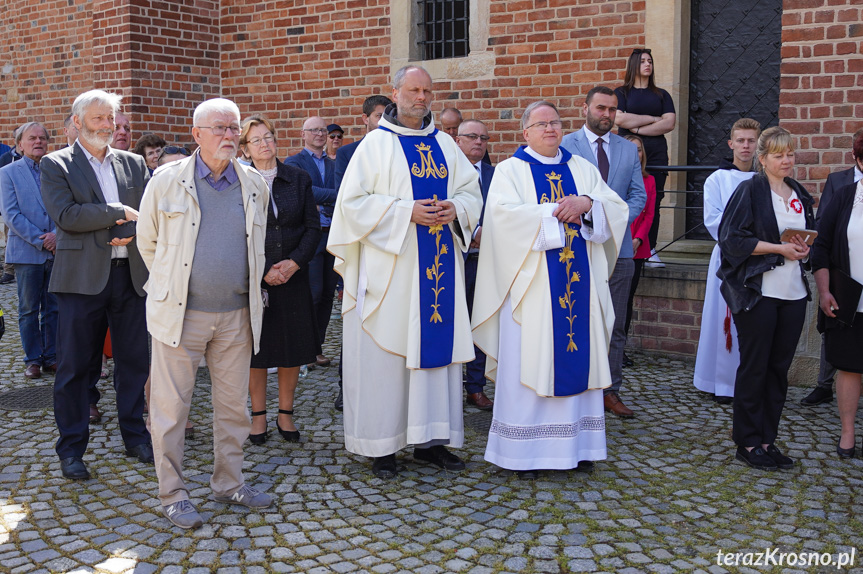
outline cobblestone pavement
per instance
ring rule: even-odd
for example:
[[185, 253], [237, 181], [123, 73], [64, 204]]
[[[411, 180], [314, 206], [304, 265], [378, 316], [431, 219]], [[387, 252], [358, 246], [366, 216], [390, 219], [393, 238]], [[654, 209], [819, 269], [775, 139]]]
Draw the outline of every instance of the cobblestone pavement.
[[[249, 511], [211, 501], [208, 482], [213, 460], [208, 370], [200, 369], [192, 412], [197, 434], [186, 444], [186, 471], [192, 498], [207, 522], [195, 532], [176, 529], [159, 513], [155, 470], [123, 455], [110, 385], [103, 384], [107, 422], [93, 427], [86, 461], [94, 478], [83, 483], [63, 480], [53, 448], [57, 437], [51, 409], [0, 410], [0, 572], [195, 572], [517, 572], [836, 571], [835, 567], [717, 566], [718, 552], [762, 552], [776, 547], [780, 552], [855, 553], [856, 572], [863, 572], [863, 460], [839, 461], [834, 451], [839, 425], [834, 404], [807, 409], [797, 406], [806, 389], [792, 388], [782, 424], [781, 445], [799, 462], [793, 471], [768, 473], [751, 470], [734, 461], [730, 430], [730, 406], [717, 406], [692, 388], [690, 363], [633, 353], [637, 366], [627, 370], [623, 399], [638, 412], [634, 420], [607, 419], [609, 456], [591, 476], [570, 472], [544, 472], [536, 482], [527, 482], [482, 460], [490, 414], [465, 407], [466, 446], [458, 453], [467, 460], [467, 471], [452, 474], [413, 462], [407, 450], [399, 454], [403, 472], [390, 483], [372, 477], [369, 461], [344, 450], [341, 414], [332, 408], [337, 389], [337, 367], [317, 368], [301, 381], [295, 411], [303, 442], [289, 445], [273, 432], [265, 446], [247, 446], [244, 472], [248, 481], [273, 495], [277, 503], [262, 512]], [[38, 386], [50, 385], [51, 378], [27, 382], [20, 359], [15, 284], [0, 286], [0, 302], [7, 315], [7, 332], [0, 344], [0, 393], [28, 388], [27, 399], [39, 400]], [[271, 431], [276, 408], [274, 379], [270, 391]], [[339, 356], [332, 337], [324, 352]]]

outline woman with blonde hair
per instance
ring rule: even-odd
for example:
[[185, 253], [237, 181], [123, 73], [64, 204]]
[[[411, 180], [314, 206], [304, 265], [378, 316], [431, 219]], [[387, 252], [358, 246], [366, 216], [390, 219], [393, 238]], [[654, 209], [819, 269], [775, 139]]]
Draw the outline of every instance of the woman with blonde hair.
[[757, 155], [760, 173], [740, 184], [728, 202], [719, 227], [721, 292], [731, 312], [737, 329], [740, 353], [740, 364], [737, 371], [733, 404], [733, 439], [738, 446], [735, 458], [754, 468], [765, 470], [788, 469], [794, 467], [794, 461], [779, 450], [775, 443], [788, 385], [787, 375], [803, 325], [810, 293], [804, 270], [811, 249], [797, 233], [786, 242], [781, 241], [783, 231], [790, 229], [814, 229], [813, 200], [807, 191], [791, 177], [794, 169], [794, 146], [791, 134], [780, 126], [764, 130], [758, 140]]

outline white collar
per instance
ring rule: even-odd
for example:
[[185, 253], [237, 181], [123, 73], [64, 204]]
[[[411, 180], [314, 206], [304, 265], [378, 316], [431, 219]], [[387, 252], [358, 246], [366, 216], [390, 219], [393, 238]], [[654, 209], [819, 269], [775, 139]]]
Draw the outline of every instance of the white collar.
[[558, 147], [556, 156], [554, 158], [550, 158], [546, 156], [540, 154], [534, 150], [530, 146], [526, 146], [525, 150], [529, 155], [540, 162], [544, 164], [559, 164], [562, 157], [562, 153]]
[[585, 133], [588, 140], [591, 144], [595, 144], [596, 140], [601, 139], [603, 140], [604, 144], [609, 145], [610, 143], [610, 136], [608, 132], [602, 136], [599, 136], [590, 130], [585, 123], [582, 128]]
[[101, 162], [94, 156], [82, 145], [81, 146], [80, 140], [76, 140], [76, 142], [84, 153], [88, 160], [89, 161], [94, 160], [101, 165], [105, 163], [106, 160], [112, 159], [116, 155], [111, 147], [107, 145], [107, 151], [104, 160]]

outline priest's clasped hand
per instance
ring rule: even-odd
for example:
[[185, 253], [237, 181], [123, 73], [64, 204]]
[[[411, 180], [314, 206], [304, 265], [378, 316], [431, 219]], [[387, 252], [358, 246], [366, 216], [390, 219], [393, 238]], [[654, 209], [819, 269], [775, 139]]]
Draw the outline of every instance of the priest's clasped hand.
[[579, 196], [569, 195], [560, 200], [557, 207], [552, 215], [562, 222], [582, 224], [581, 217], [591, 209], [592, 205], [592, 200], [586, 196]]
[[453, 221], [456, 216], [456, 211], [454, 205], [449, 201], [436, 201], [431, 199], [414, 200], [414, 204], [411, 217], [411, 221], [420, 225], [431, 226], [441, 224], [447, 224]]

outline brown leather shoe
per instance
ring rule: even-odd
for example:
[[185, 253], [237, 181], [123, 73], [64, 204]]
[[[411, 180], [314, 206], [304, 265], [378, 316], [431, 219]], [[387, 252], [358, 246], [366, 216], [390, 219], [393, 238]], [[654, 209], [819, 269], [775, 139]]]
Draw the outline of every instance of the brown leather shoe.
[[90, 424], [99, 423], [101, 420], [101, 413], [97, 405], [89, 405], [89, 420]]
[[36, 364], [32, 364], [27, 366], [24, 374], [26, 379], [36, 379], [41, 378], [42, 375], [40, 365]]
[[323, 355], [317, 355], [316, 358], [315, 364], [318, 366], [324, 367], [330, 365], [331, 363], [331, 359]]
[[484, 411], [488, 411], [493, 409], [493, 401], [488, 398], [482, 391], [481, 391], [476, 393], [470, 394], [467, 395], [467, 403], [474, 406], [479, 409]]
[[42, 372], [48, 374], [56, 375], [57, 369], [57, 363], [53, 363], [55, 364], [44, 366], [42, 368]]
[[626, 418], [630, 418], [634, 416], [634, 412], [625, 406], [625, 405], [619, 398], [617, 394], [612, 392], [604, 396], [604, 404], [605, 410], [613, 413], [619, 417]]

